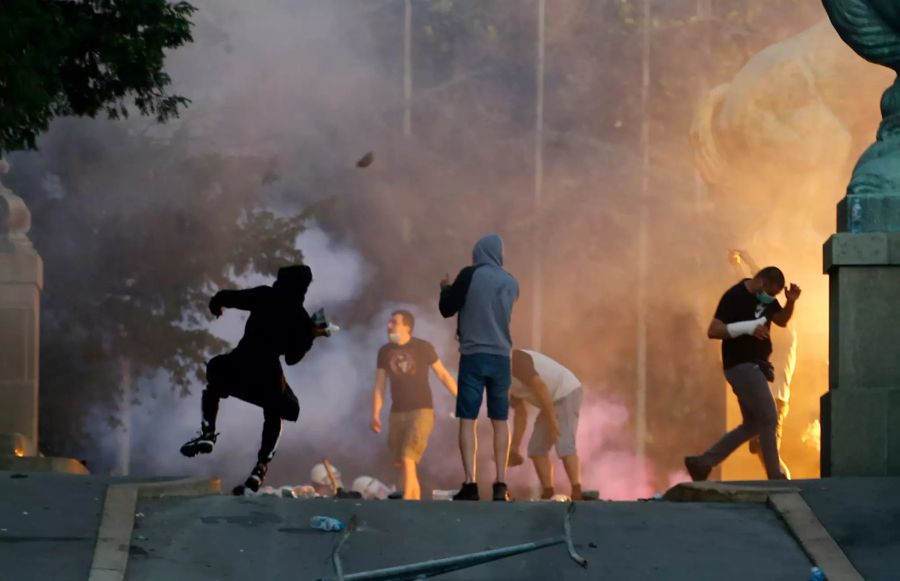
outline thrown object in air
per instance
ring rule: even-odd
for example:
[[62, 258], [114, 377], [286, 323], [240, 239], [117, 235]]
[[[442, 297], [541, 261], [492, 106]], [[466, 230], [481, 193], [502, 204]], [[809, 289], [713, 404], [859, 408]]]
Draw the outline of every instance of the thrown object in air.
[[367, 168], [373, 164], [374, 160], [374, 152], [368, 152], [361, 158], [357, 161], [356, 166], [359, 168]]

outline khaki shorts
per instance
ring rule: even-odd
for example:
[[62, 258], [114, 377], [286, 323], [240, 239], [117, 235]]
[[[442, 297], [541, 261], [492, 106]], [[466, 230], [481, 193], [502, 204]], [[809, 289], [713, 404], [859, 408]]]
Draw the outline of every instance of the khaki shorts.
[[[580, 387], [554, 403], [554, 409], [560, 432], [556, 445], [557, 455], [561, 458], [577, 454], [576, 443], [576, 436], [583, 395], [583, 389]], [[549, 420], [542, 410], [536, 419], [531, 438], [528, 445], [528, 457], [547, 456], [553, 446], [551, 442]]]
[[388, 445], [392, 459], [396, 463], [408, 459], [418, 463], [421, 459], [427, 447], [428, 441], [434, 425], [434, 411], [430, 409], [421, 409], [402, 412], [390, 412], [388, 431]]

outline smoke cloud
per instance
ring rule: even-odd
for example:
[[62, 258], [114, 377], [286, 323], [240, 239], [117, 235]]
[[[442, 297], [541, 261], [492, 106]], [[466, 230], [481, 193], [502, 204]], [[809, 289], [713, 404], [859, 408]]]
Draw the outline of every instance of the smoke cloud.
[[[680, 458], [707, 447], [723, 430], [726, 392], [715, 345], [704, 334], [718, 298], [739, 277], [726, 262], [728, 248], [745, 247], [761, 263], [777, 263], [806, 290], [797, 314], [801, 352], [786, 440], [799, 442], [803, 429], [817, 417], [816, 399], [825, 387], [826, 286], [820, 271], [820, 246], [833, 226], [829, 221], [853, 160], [877, 124], [877, 95], [852, 99], [849, 94], [879, 86], [878, 72], [838, 50], [840, 43], [820, 29], [744, 65], [747, 58], [705, 67], [705, 80], [694, 69], [717, 50], [704, 51], [691, 27], [696, 2], [654, 2], [654, 10], [674, 25], [655, 32], [652, 59], [650, 183], [646, 212], [650, 259], [647, 266], [648, 458], [635, 457], [640, 195], [640, 36], [623, 3], [574, 0], [547, 3], [543, 185], [540, 204], [534, 197], [536, 2], [414, 2], [411, 33], [412, 93], [409, 136], [404, 126], [403, 1], [197, 0], [195, 43], [170, 55], [167, 67], [179, 92], [194, 101], [181, 120], [161, 127], [140, 119], [114, 124], [134, 133], [187, 140], [187, 153], [245, 154], [273, 160], [274, 179], [265, 186], [264, 205], [283, 216], [325, 201], [314, 225], [295, 242], [315, 274], [306, 307], [324, 306], [345, 331], [317, 343], [304, 361], [285, 371], [301, 402], [300, 423], [287, 424], [270, 474], [274, 483], [302, 483], [312, 465], [327, 455], [341, 469], [347, 482], [363, 472], [393, 482], [384, 437], [369, 431], [370, 397], [377, 348], [385, 341], [384, 325], [391, 310], [402, 305], [417, 316], [417, 335], [434, 343], [452, 373], [457, 361], [453, 322], [440, 319], [435, 308], [438, 280], [468, 263], [473, 242], [488, 231], [504, 236], [507, 268], [519, 279], [523, 292], [514, 314], [515, 345], [533, 348], [534, 284], [541, 283], [542, 350], [574, 371], [587, 390], [578, 441], [584, 465], [584, 484], [609, 499], [646, 497], [683, 478]], [[131, 409], [131, 469], [140, 474], [216, 474], [235, 482], [251, 468], [259, 442], [262, 412], [230, 398], [221, 405], [220, 437], [214, 455], [186, 460], [177, 449], [199, 426], [200, 384], [182, 399], [162, 372], [133, 386], [138, 402]], [[105, 122], [65, 120], [51, 128], [38, 153], [20, 154], [11, 164], [43, 168], [32, 185], [68, 196], [54, 165], [78, 136], [116, 136]], [[461, 477], [450, 397], [433, 381], [438, 421], [423, 465], [423, 489], [456, 487]], [[765, 21], [714, 46], [759, 48], [802, 32], [822, 16], [817, 2], [810, 0], [796, 14], [761, 10]], [[119, 189], [117, 203], [143, 213], [172, 200], [146, 195], [139, 187], [145, 176], [114, 184], [86, 165], [76, 179], [82, 187]], [[94, 466], [109, 467], [117, 453], [122, 429], [106, 427], [105, 416], [120, 413], [103, 402], [86, 422], [97, 435]], [[786, 454], [795, 476], [813, 475], [817, 469], [807, 445], [786, 443]], [[59, 240], [79, 250], [70, 264], [103, 264], [110, 252], [82, 240]], [[240, 337], [243, 319], [231, 311], [208, 328], [232, 344]], [[528, 464], [510, 473], [515, 486], [533, 489], [536, 480]], [[482, 426], [481, 473], [491, 478], [489, 432]], [[367, 151], [375, 151], [374, 164], [362, 170], [354, 164]], [[250, 274], [233, 282], [241, 287], [270, 282]], [[708, 188], [695, 175], [694, 150], [699, 152]], [[641, 461], [648, 481], [635, 481]], [[543, 273], [540, 282], [533, 278], [535, 260]], [[871, 114], [857, 103], [871, 97]], [[557, 469], [557, 487], [564, 492], [563, 473]], [[240, 179], [238, 167], [224, 179]], [[813, 79], [798, 90], [797, 79]], [[112, 155], [100, 149], [83, 155]]]

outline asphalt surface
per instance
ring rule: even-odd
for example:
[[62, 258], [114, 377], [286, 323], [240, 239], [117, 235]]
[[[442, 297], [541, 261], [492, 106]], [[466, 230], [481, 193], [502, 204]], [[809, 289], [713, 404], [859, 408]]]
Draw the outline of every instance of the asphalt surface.
[[90, 567], [107, 484], [105, 479], [74, 475], [32, 473], [22, 476], [12, 472], [0, 472], [0, 581], [86, 579]]
[[[565, 503], [477, 503], [322, 500], [300, 500], [271, 497], [242, 498], [208, 497], [191, 499], [142, 500], [132, 542], [128, 580], [217, 579], [313, 579], [334, 575], [330, 558], [337, 535], [309, 528], [309, 517], [320, 514], [347, 521], [355, 515], [362, 528], [352, 534], [341, 550], [345, 573], [350, 573], [485, 550], [561, 535]], [[810, 563], [777, 516], [763, 505], [580, 502], [572, 524], [576, 549], [591, 562], [586, 570], [574, 563], [561, 545], [438, 577], [442, 579], [579, 579], [728, 579], [802, 580], [808, 578]]]
[[[184, 579], [313, 579], [333, 575], [330, 557], [337, 535], [310, 529], [309, 517], [320, 514], [348, 520], [355, 515], [362, 528], [352, 534], [341, 551], [345, 572], [356, 572], [533, 541], [561, 534], [565, 505], [554, 503], [471, 503], [281, 499], [276, 497], [241, 498], [216, 496], [195, 498], [139, 500], [126, 579], [172, 581]], [[810, 563], [775, 513], [763, 505], [579, 502], [572, 526], [577, 550], [591, 562], [585, 571], [572, 562], [561, 545], [439, 577], [443, 579], [643, 579], [808, 580]], [[0, 581], [42, 579], [63, 581], [87, 579], [107, 485], [128, 480], [88, 476], [0, 472]], [[792, 482], [866, 580], [900, 580], [900, 478], [841, 478]]]
[[791, 482], [801, 488], [801, 494], [828, 532], [838, 543], [856, 569], [868, 580], [900, 580], [900, 477], [889, 478], [849, 478], [797, 481]]

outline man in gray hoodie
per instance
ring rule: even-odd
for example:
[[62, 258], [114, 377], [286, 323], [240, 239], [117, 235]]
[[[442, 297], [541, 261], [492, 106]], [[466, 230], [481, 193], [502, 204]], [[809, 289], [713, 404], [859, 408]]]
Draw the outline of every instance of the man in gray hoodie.
[[466, 481], [453, 500], [479, 500], [476, 478], [476, 452], [477, 446], [476, 423], [486, 389], [488, 416], [491, 420], [494, 433], [494, 456], [496, 467], [496, 480], [493, 486], [493, 500], [506, 501], [509, 497], [505, 479], [509, 452], [510, 436], [507, 422], [509, 410], [509, 390], [511, 383], [511, 348], [510, 321], [513, 306], [519, 295], [518, 283], [515, 278], [503, 269], [503, 240], [495, 233], [478, 240], [473, 251], [473, 264], [463, 269], [451, 285], [448, 275], [441, 283], [440, 312], [446, 319], [458, 313], [458, 336], [460, 344], [460, 357], [456, 414], [460, 421], [459, 441]]

